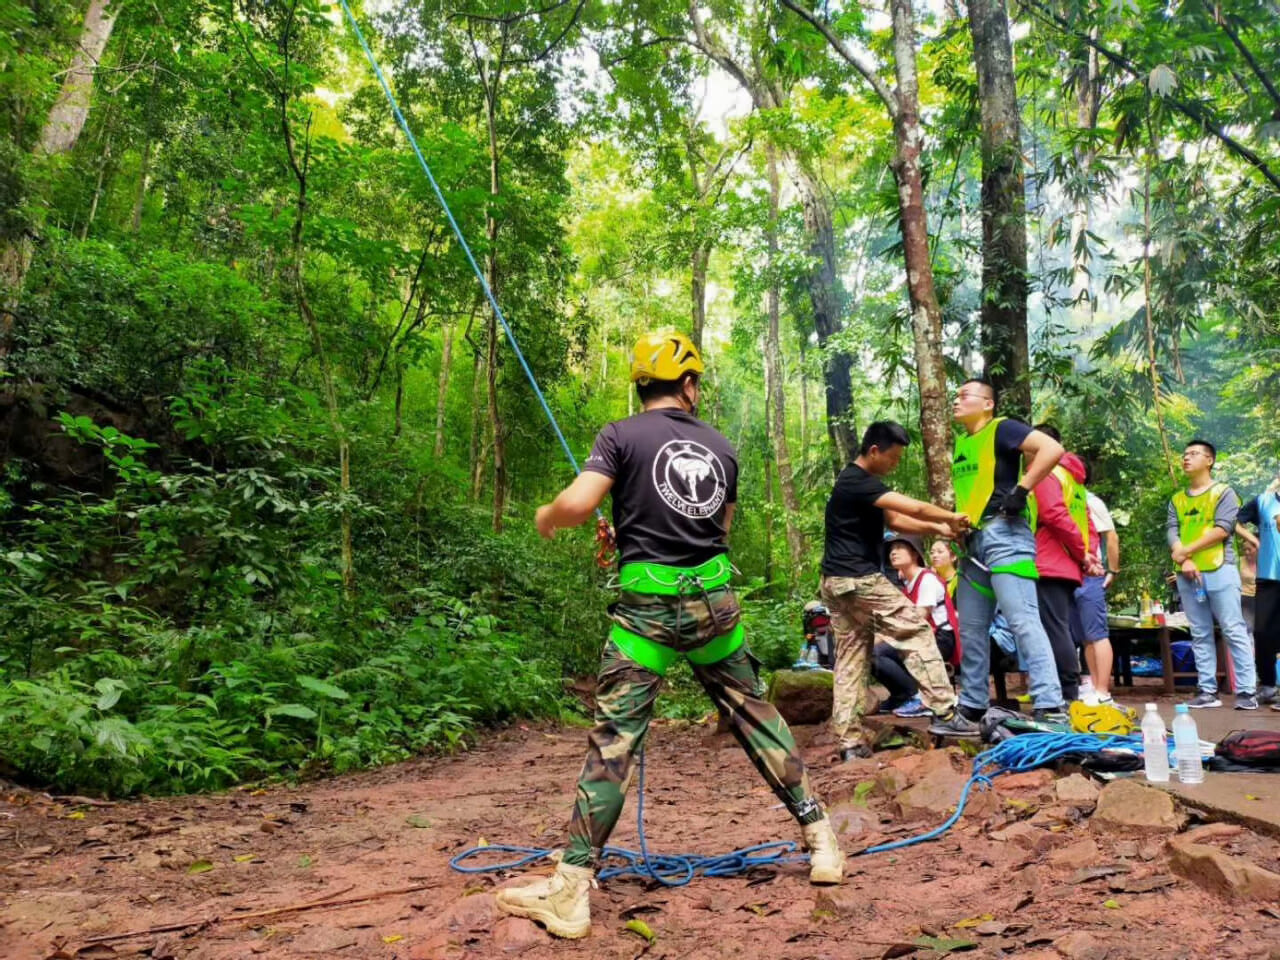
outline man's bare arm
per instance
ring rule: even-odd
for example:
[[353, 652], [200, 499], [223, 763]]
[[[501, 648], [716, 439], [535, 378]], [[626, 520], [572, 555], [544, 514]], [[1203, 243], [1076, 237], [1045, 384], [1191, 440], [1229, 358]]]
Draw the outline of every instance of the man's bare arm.
[[950, 511], [932, 504], [914, 499], [893, 491], [889, 491], [882, 495], [874, 502], [875, 506], [885, 511], [890, 526], [902, 532], [926, 532], [906, 529], [890, 520], [890, 515], [899, 518], [913, 518], [917, 520], [945, 524], [949, 526], [967, 526], [968, 520], [967, 515]]
[[539, 534], [546, 539], [552, 537], [557, 529], [577, 526], [589, 518], [594, 510], [598, 508], [611, 489], [614, 479], [593, 471], [584, 471], [550, 503], [539, 507], [536, 512], [535, 521]]
[[1029, 491], [1049, 475], [1060, 460], [1065, 451], [1062, 445], [1044, 433], [1033, 429], [1024, 439], [1019, 449], [1028, 459], [1024, 473], [1019, 483]]

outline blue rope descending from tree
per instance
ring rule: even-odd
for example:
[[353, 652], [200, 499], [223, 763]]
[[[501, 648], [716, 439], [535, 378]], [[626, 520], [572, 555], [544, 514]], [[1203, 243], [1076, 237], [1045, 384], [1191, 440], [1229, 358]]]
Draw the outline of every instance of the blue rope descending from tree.
[[418, 160], [465, 256], [477, 278], [487, 299], [509, 342], [566, 456], [576, 473], [582, 472], [517, 342], [515, 337], [454, 216], [393, 94], [378, 62], [359, 27], [347, 0], [339, 0], [347, 20], [378, 80], [399, 126]]
[[[973, 787], [988, 788], [997, 776], [1039, 768], [1069, 757], [1078, 757], [1110, 751], [1141, 752], [1142, 745], [1140, 737], [1085, 734], [1026, 733], [1004, 741], [974, 757], [972, 774], [960, 793], [955, 811], [944, 823], [922, 834], [858, 850], [856, 856], [888, 852], [938, 839], [959, 821]], [[637, 820], [641, 852], [614, 847], [604, 847], [598, 878], [603, 880], [624, 875], [656, 880], [666, 886], [684, 886], [696, 876], [736, 876], [757, 868], [792, 862], [807, 862], [809, 855], [797, 852], [794, 842], [782, 841], [741, 848], [726, 854], [707, 856], [689, 854], [649, 856], [644, 825], [644, 758], [641, 754], [638, 784]], [[470, 848], [450, 859], [450, 867], [465, 874], [517, 869], [553, 856], [554, 850], [501, 844]], [[479, 866], [464, 865], [466, 861], [497, 853], [519, 853], [518, 858]]]

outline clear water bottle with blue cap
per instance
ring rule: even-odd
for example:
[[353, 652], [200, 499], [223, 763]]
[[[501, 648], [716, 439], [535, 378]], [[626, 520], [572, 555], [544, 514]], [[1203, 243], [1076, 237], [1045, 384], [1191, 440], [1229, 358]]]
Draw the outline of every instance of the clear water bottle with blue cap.
[[1172, 725], [1174, 738], [1176, 763], [1179, 781], [1185, 784], [1203, 783], [1204, 777], [1197, 726], [1185, 703], [1179, 703], [1175, 709], [1175, 718]]
[[1208, 596], [1202, 576], [1195, 578], [1195, 584], [1194, 595], [1196, 602], [1202, 604], [1207, 602]]

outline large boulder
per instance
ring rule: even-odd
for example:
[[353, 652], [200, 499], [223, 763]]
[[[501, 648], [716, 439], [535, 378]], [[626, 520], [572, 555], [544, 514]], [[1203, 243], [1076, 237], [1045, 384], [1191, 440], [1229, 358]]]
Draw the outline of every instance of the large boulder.
[[1146, 786], [1134, 780], [1120, 779], [1107, 784], [1100, 791], [1091, 824], [1096, 829], [1115, 832], [1130, 837], [1136, 833], [1154, 834], [1175, 833], [1184, 825], [1185, 817], [1170, 795], [1164, 791]]
[[[895, 799], [898, 815], [904, 819], [923, 818], [934, 819], [949, 814], [955, 807], [970, 776], [972, 764], [958, 748], [948, 748], [944, 750], [932, 750], [912, 759], [910, 766], [914, 768], [908, 774], [915, 782], [908, 788], [898, 793]], [[971, 804], [979, 798], [976, 790], [969, 795]]]
[[790, 725], [819, 724], [829, 720], [832, 712], [833, 673], [823, 670], [798, 671], [788, 670], [779, 670], [774, 673], [767, 695], [768, 701], [776, 706], [780, 714]]
[[1206, 844], [1175, 840], [1169, 846], [1171, 870], [1211, 892], [1230, 898], [1247, 898], [1271, 901], [1280, 900], [1280, 874], [1265, 869], [1246, 859], [1229, 855], [1216, 848]]

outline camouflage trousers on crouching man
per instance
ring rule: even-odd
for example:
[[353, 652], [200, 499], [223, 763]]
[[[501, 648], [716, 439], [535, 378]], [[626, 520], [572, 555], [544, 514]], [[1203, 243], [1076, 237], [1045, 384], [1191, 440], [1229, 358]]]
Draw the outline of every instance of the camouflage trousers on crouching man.
[[652, 564], [627, 564], [620, 572], [622, 595], [610, 609], [615, 623], [603, 651], [596, 691], [595, 724], [589, 735], [587, 756], [579, 779], [564, 862], [579, 866], [593, 865], [615, 827], [667, 668], [683, 655], [711, 699], [730, 722], [731, 731], [778, 798], [802, 825], [822, 819], [822, 808], [810, 789], [807, 774], [786, 722], [757, 692], [757, 673], [745, 646], [738, 602], [729, 586], [728, 558], [720, 557], [689, 571]]

